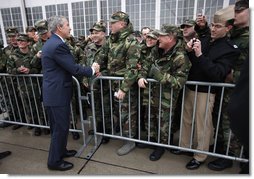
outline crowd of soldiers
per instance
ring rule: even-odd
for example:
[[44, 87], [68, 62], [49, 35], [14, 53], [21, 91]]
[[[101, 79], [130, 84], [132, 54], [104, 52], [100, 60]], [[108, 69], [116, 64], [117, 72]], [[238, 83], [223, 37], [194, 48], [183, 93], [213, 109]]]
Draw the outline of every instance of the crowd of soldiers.
[[[234, 22], [235, 14], [240, 14], [244, 11], [248, 11], [249, 4], [247, 0], [240, 0], [233, 6], [228, 7], [215, 13], [213, 21], [209, 27], [204, 15], [198, 16], [196, 20], [187, 19], [180, 27], [174, 25], [164, 24], [160, 30], [144, 27], [139, 31], [134, 31], [128, 15], [120, 11], [113, 14], [110, 20], [110, 35], [106, 36], [106, 23], [102, 20], [98, 21], [91, 27], [89, 36], [76, 39], [72, 36], [66, 42], [77, 63], [88, 66], [95, 62], [100, 63], [100, 76], [121, 76], [125, 78], [120, 84], [116, 80], [110, 89], [107, 83], [103, 83], [103, 94], [113, 93], [119, 101], [113, 105], [115, 114], [122, 122], [123, 135], [132, 138], [136, 138], [137, 124], [137, 93], [138, 87], [142, 89], [142, 112], [144, 131], [148, 130], [147, 117], [148, 105], [151, 105], [150, 128], [149, 141], [165, 143], [171, 138], [170, 144], [172, 144], [174, 134], [179, 128], [179, 111], [182, 95], [182, 89], [187, 80], [209, 82], [222, 82], [235, 83], [240, 75], [241, 66], [249, 54], [249, 25], [244, 22]], [[51, 34], [48, 30], [47, 20], [40, 20], [35, 23], [35, 27], [26, 27], [26, 33], [19, 33], [16, 28], [7, 28], [8, 46], [2, 50], [0, 67], [1, 73], [24, 74], [41, 73], [41, 65], [40, 60], [42, 47]], [[208, 151], [216, 124], [218, 113], [217, 105], [219, 100], [220, 92], [211, 89], [209, 99], [208, 120], [204, 122], [205, 102], [208, 92], [207, 86], [198, 89], [198, 100], [203, 108], [198, 109], [202, 117], [197, 117], [195, 124], [197, 149]], [[105, 121], [105, 130], [107, 134], [111, 131], [110, 111], [108, 103], [110, 97], [105, 94], [103, 102], [98, 96], [101, 92], [100, 85], [95, 82], [95, 106], [97, 125], [97, 131], [102, 132], [104, 127], [102, 117]], [[191, 112], [183, 116], [183, 139], [179, 145], [188, 148], [189, 142], [192, 111], [195, 90], [193, 86], [188, 86], [186, 96], [190, 101], [184, 105], [184, 111]], [[221, 129], [219, 133], [219, 144], [218, 149], [222, 154], [225, 150], [226, 137], [230, 127], [226, 107], [232, 91], [228, 90], [224, 98], [223, 110]], [[197, 169], [206, 159], [208, 155], [195, 153], [192, 160], [185, 165], [187, 169]], [[232, 166], [232, 160], [220, 159], [209, 163], [208, 167], [213, 170], [222, 170]], [[137, 146], [144, 148], [143, 144], [125, 140], [123, 146], [117, 151], [117, 155], [126, 155]], [[159, 160], [165, 151], [164, 147], [156, 147], [149, 157], [153, 161]], [[150, 99], [148, 100], [147, 78], [153, 78], [162, 84], [162, 92], [159, 85], [153, 85]], [[92, 79], [82, 78], [80, 82], [83, 94], [89, 92]], [[180, 150], [170, 150], [175, 154], [191, 154]], [[108, 143], [111, 139], [103, 136], [102, 143]], [[129, 91], [131, 100], [129, 104], [126, 95]], [[40, 135], [39, 128], [35, 128], [35, 135]], [[231, 147], [230, 152], [234, 153], [237, 147]], [[240, 146], [238, 140], [234, 139], [236, 146]], [[160, 103], [160, 115], [156, 112]], [[105, 108], [102, 114], [102, 104]], [[248, 157], [248, 151], [244, 154]], [[169, 125], [173, 128], [168, 130]], [[173, 88], [174, 93], [170, 95]], [[118, 108], [121, 102], [121, 109]], [[158, 118], [161, 119], [158, 125]]]

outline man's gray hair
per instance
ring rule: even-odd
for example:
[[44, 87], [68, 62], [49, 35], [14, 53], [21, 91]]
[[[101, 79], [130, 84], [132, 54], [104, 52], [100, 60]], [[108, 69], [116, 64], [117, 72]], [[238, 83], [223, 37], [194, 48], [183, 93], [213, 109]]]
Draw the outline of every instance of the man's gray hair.
[[53, 16], [49, 18], [48, 21], [48, 30], [54, 33], [57, 31], [57, 26], [63, 27], [61, 26], [65, 25], [63, 24], [65, 19], [67, 18], [63, 16]]

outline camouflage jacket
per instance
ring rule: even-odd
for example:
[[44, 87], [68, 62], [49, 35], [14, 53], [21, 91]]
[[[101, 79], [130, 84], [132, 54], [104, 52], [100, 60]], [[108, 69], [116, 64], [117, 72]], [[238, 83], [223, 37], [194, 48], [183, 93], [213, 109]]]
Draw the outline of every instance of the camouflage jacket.
[[94, 61], [94, 57], [95, 53], [103, 46], [96, 45], [95, 43], [89, 42], [91, 43], [88, 43], [84, 50], [84, 52], [85, 56], [83, 61], [82, 64], [86, 66], [91, 66]]
[[76, 63], [79, 63], [83, 61], [84, 59], [84, 52], [81, 48], [80, 46], [79, 46], [74, 45], [73, 47], [69, 41], [64, 42], [66, 43], [70, 50], [70, 51], [72, 54], [74, 58]]
[[138, 73], [137, 66], [138, 60], [139, 62], [141, 52], [141, 48], [139, 43], [136, 39], [132, 33], [134, 28], [130, 22], [126, 28], [115, 34], [111, 34], [105, 44], [101, 48], [95, 55], [95, 62], [98, 62], [100, 65], [102, 74], [105, 75], [116, 76], [120, 76], [125, 77], [121, 84], [120, 89], [126, 93], [136, 81]]
[[141, 46], [141, 57], [139, 63], [139, 64], [141, 67], [138, 72], [138, 79], [143, 78], [147, 78], [149, 70], [151, 67], [151, 66], [159, 56], [158, 49], [158, 45], [156, 45], [152, 47], [147, 47], [145, 43], [142, 43]]
[[9, 45], [3, 49], [1, 49], [1, 53], [0, 66], [0, 72], [3, 73], [7, 73], [7, 60], [10, 55], [17, 49], [18, 49], [18, 47], [14, 47], [11, 45]]
[[[187, 80], [190, 68], [191, 68], [191, 62], [190, 62], [185, 50], [184, 49], [182, 44], [183, 42], [182, 40], [178, 40], [176, 44], [171, 50], [164, 54], [162, 50], [163, 49], [159, 49], [159, 58], [155, 60], [155, 61], [152, 65], [149, 72], [149, 76], [160, 82], [162, 86], [162, 91], [161, 92], [159, 87], [160, 86], [153, 87], [153, 95], [155, 100], [160, 98], [159, 97], [160, 91], [161, 93], [161, 101], [162, 107], [166, 107], [167, 108], [172, 107], [173, 111], [174, 110], [179, 93], [185, 84]], [[172, 96], [173, 103], [171, 107], [171, 104], [171, 88], [173, 88], [173, 98]]]
[[[154, 64], [151, 66], [153, 66], [150, 70], [149, 75], [150, 77], [154, 77], [155, 79], [164, 85], [166, 85], [175, 89], [180, 89], [184, 86], [188, 76], [190, 68], [191, 68], [191, 64], [185, 50], [184, 49], [182, 44], [183, 42], [182, 40], [178, 40], [175, 46], [169, 51], [165, 54], [164, 55], [160, 48], [159, 53], [159, 58], [155, 60]], [[153, 67], [158, 69], [162, 76], [161, 75], [162, 79], [156, 79], [156, 77], [155, 77], [152, 69]]]
[[31, 53], [33, 57], [32, 56], [31, 64], [36, 67], [40, 70], [40, 74], [41, 73], [42, 67], [41, 62], [41, 58], [38, 58], [36, 54], [41, 50], [43, 46], [46, 41], [42, 41], [42, 39], [39, 39], [38, 42], [37, 42], [33, 45], [31, 49]]
[[2, 48], [0, 50], [0, 73], [6, 73], [6, 67], [7, 57]]
[[[95, 53], [103, 46], [99, 46], [94, 43], [90, 42], [89, 42], [85, 48], [84, 51], [84, 57], [82, 61], [80, 63], [81, 65], [86, 66], [92, 66], [92, 65], [94, 61], [94, 57]], [[91, 82], [91, 80], [95, 77], [90, 78], [86, 77], [83, 77], [82, 82], [84, 84], [88, 87]]]
[[37, 68], [31, 64], [31, 61], [33, 57], [31, 53], [27, 53], [27, 54], [22, 53], [19, 49], [16, 49], [9, 57], [7, 61], [7, 72], [11, 74], [22, 74], [17, 70], [20, 66], [24, 65], [23, 66], [30, 69], [30, 72], [28, 73], [33, 74], [38, 73], [40, 72], [38, 68]]
[[244, 27], [246, 28], [242, 28], [238, 29], [234, 28], [230, 31], [230, 39], [237, 45], [241, 52], [240, 51], [240, 55], [236, 62], [234, 66], [233, 78], [233, 82], [236, 83], [240, 75], [241, 68], [245, 60], [249, 55], [249, 27]]

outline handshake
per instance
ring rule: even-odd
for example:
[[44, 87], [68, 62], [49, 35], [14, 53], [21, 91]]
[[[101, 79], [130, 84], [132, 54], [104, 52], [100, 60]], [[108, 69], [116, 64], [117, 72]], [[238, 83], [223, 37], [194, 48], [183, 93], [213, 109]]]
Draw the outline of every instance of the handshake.
[[95, 74], [96, 74], [100, 72], [100, 65], [98, 63], [94, 62], [92, 65], [93, 70], [94, 68]]

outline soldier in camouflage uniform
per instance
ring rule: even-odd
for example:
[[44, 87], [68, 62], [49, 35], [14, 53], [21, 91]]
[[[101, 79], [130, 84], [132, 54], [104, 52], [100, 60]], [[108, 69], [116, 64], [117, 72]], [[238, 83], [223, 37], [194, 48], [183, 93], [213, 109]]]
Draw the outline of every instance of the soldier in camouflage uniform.
[[36, 31], [37, 31], [35, 27], [31, 26], [27, 26], [29, 27], [26, 27], [26, 34], [29, 36], [30, 40], [30, 48], [29, 46], [30, 50], [34, 44], [39, 40], [39, 37], [37, 33], [36, 35]]
[[9, 56], [14, 50], [18, 48], [17, 41], [17, 39], [16, 39], [19, 33], [17, 29], [18, 28], [13, 27], [8, 28], [6, 30], [7, 38], [8, 46], [4, 48], [4, 52], [6, 56]]
[[[109, 133], [110, 125], [110, 109], [108, 103], [109, 105], [109, 87], [107, 82], [105, 81], [101, 81], [103, 87], [102, 91], [101, 91], [100, 81], [96, 81], [94, 84], [94, 90], [95, 110], [97, 111], [96, 116], [97, 131], [99, 132], [103, 132], [103, 123], [102, 108], [104, 109], [104, 119], [105, 123], [106, 133]], [[89, 29], [90, 33], [90, 37], [91, 41], [87, 44], [84, 50], [85, 56], [84, 60], [81, 64], [85, 66], [90, 66], [94, 61], [94, 56], [97, 51], [105, 44], [106, 40], [106, 23], [102, 20], [99, 21], [93, 24], [92, 28]], [[86, 92], [90, 92], [90, 85], [93, 78], [90, 78], [84, 77], [82, 81], [82, 85], [80, 86], [84, 86], [84, 91]], [[105, 144], [109, 142], [109, 138], [107, 137], [103, 137], [101, 142]], [[102, 92], [103, 92], [103, 102], [101, 93]], [[102, 102], [104, 105], [102, 107]]]
[[[176, 26], [168, 25], [164, 25], [159, 33], [159, 56], [151, 65], [147, 76], [153, 78], [159, 82], [152, 84], [151, 91], [151, 121], [155, 126], [151, 132], [151, 138], [155, 139], [158, 143], [168, 144], [168, 139], [171, 132], [170, 125], [174, 115], [173, 113], [175, 108], [177, 99], [180, 91], [185, 84], [187, 79], [191, 64], [183, 47], [183, 42], [180, 36], [180, 31]], [[150, 155], [150, 160], [153, 161], [159, 160], [163, 154], [165, 150], [163, 147], [156, 147], [154, 151]], [[148, 82], [143, 78], [139, 79], [139, 85], [142, 79], [143, 83], [147, 83]], [[173, 90], [173, 98], [171, 98], [172, 88]], [[160, 105], [161, 107], [160, 111], [158, 111]]]
[[[5, 73], [6, 71], [6, 60], [7, 58], [3, 52], [3, 45], [1, 41], [0, 44], [0, 73]], [[2, 85], [2, 80], [4, 81], [2, 77], [0, 77], [1, 86], [3, 89], [3, 91], [0, 91], [0, 98], [1, 98], [0, 100], [2, 101], [4, 96], [5, 96], [4, 93], [4, 91], [6, 91], [5, 85], [3, 85], [4, 83]], [[1, 127], [5, 127], [7, 123], [2, 123], [1, 121], [0, 126]], [[5, 106], [2, 106], [2, 102], [1, 103], [0, 106], [1, 104], [0, 114], [4, 113], [3, 112], [2, 108]]]
[[[7, 72], [11, 74], [17, 75], [18, 74], [25, 74], [38, 73], [39, 69], [35, 67], [34, 67], [30, 64], [32, 57], [29, 47], [30, 40], [27, 34], [24, 34], [20, 33], [17, 39], [19, 48], [14, 51], [9, 57], [7, 61]], [[22, 103], [23, 104], [19, 105], [24, 107], [24, 111], [26, 118], [27, 121], [34, 119], [35, 121], [38, 120], [37, 115], [38, 111], [36, 112], [34, 108], [34, 106], [38, 106], [40, 97], [36, 83], [31, 82], [28, 78], [21, 78], [17, 77], [17, 79], [14, 79], [14, 84], [18, 91], [18, 94], [22, 101]], [[33, 88], [35, 96], [33, 96], [32, 88]], [[27, 122], [22, 118], [23, 122]]]
[[[35, 27], [39, 36], [39, 40], [32, 46], [31, 53], [33, 57], [31, 63], [31, 65], [39, 69], [38, 73], [41, 73], [42, 68], [41, 61], [41, 50], [46, 41], [50, 38], [51, 34], [52, 33], [48, 31], [48, 24], [47, 20], [42, 19], [35, 22]], [[34, 135], [36, 136], [40, 136], [41, 134], [41, 129], [37, 127], [34, 130]], [[49, 129], [44, 128], [43, 130], [45, 134], [49, 134]], [[41, 80], [40, 78], [40, 83], [42, 83]], [[47, 122], [47, 119], [46, 120]]]
[[48, 24], [47, 20], [42, 19], [35, 22], [35, 27], [39, 36], [39, 40], [33, 46], [31, 50], [31, 52], [33, 56], [33, 58], [31, 62], [34, 66], [40, 67], [40, 69], [42, 69], [41, 64], [41, 51], [42, 47], [45, 43], [50, 37], [51, 36], [51, 32], [48, 31]]
[[[148, 77], [148, 73], [152, 63], [154, 63], [155, 59], [158, 59], [158, 38], [159, 34], [158, 34], [157, 30], [152, 30], [145, 36], [147, 37], [141, 44], [141, 57], [139, 62], [138, 63], [138, 67], [139, 71], [138, 72], [138, 80], [142, 78], [145, 79]], [[149, 92], [143, 80], [140, 80], [138, 84], [139, 84], [140, 90], [140, 104], [141, 108], [140, 111], [140, 115], [141, 127], [144, 134], [145, 131], [145, 136], [142, 136], [142, 138], [147, 138], [144, 140], [147, 140], [148, 122], [147, 117], [148, 119], [147, 113], [148, 105], [149, 101], [148, 100]], [[137, 146], [143, 148], [146, 146], [138, 142]], [[150, 127], [154, 127], [156, 126], [152, 126]]]
[[81, 48], [83, 51], [87, 45], [91, 42], [91, 35], [86, 36], [88, 37], [82, 35], [78, 37], [78, 44]]
[[[118, 81], [113, 81], [112, 96], [115, 96], [115, 100], [111, 100], [114, 102], [114, 107], [113, 111], [115, 116], [118, 121], [123, 126], [120, 126], [120, 132], [123, 136], [133, 138], [136, 136], [137, 124], [136, 126], [137, 114], [137, 86], [136, 81], [138, 72], [137, 68], [137, 64], [140, 58], [141, 49], [139, 43], [133, 35], [133, 28], [132, 24], [129, 20], [129, 16], [125, 13], [120, 11], [115, 13], [111, 16], [110, 22], [110, 26], [111, 32], [109, 37], [105, 44], [101, 48], [95, 55], [95, 62], [99, 63], [101, 67], [101, 74], [108, 76], [117, 76], [124, 77], [124, 80], [120, 82]], [[125, 141], [124, 144], [117, 152], [118, 155], [124, 155], [128, 153], [135, 148], [135, 142], [129, 141]], [[130, 117], [128, 111], [130, 106]], [[128, 99], [129, 93], [131, 101]], [[120, 112], [118, 108], [120, 106], [121, 110]]]
[[[241, 51], [239, 58], [236, 61], [233, 68], [226, 78], [225, 83], [231, 83], [235, 84], [240, 76], [240, 71], [245, 59], [249, 56], [249, 4], [248, 0], [241, 0], [236, 3], [234, 9], [235, 13], [235, 17], [234, 24], [233, 28], [230, 30], [229, 35], [230, 39], [234, 41]], [[230, 128], [230, 121], [229, 117], [227, 113], [227, 108], [230, 97], [233, 91], [233, 88], [226, 88], [224, 94], [222, 109], [220, 129], [219, 128], [218, 139], [219, 146], [217, 146], [219, 152], [226, 154], [227, 147], [228, 143], [228, 140], [230, 140], [229, 155], [234, 156], [239, 156], [241, 147], [239, 140], [237, 138], [232, 132]], [[232, 167], [234, 161], [222, 158], [219, 158], [207, 164], [209, 169], [219, 171]], [[244, 153], [244, 156], [248, 158], [248, 154]], [[218, 101], [220, 100], [220, 96], [218, 96]], [[217, 121], [217, 114], [215, 117]], [[231, 131], [231, 137], [229, 135]]]
[[[7, 72], [6, 69], [8, 57], [17, 49], [18, 49], [17, 40], [18, 39], [16, 39], [19, 33], [16, 27], [10, 27], [6, 29], [7, 38], [8, 46], [6, 46], [3, 50], [4, 56], [7, 58], [4, 58], [1, 60], [2, 72], [5, 73]], [[11, 98], [10, 99], [14, 101], [7, 101], [8, 104], [8, 108], [11, 108], [11, 103], [14, 111], [10, 110], [9, 111], [9, 116], [10, 120], [17, 120], [18, 114], [18, 107], [15, 101]], [[8, 89], [10, 89], [10, 95], [12, 96], [15, 94], [13, 94], [15, 90], [9, 82], [8, 85]], [[12, 129], [15, 130], [21, 127], [20, 125], [14, 125]], [[8, 76], [8, 81], [12, 81], [11, 80]], [[9, 99], [9, 98], [10, 97], [6, 96], [6, 99]], [[5, 123], [6, 126], [10, 125]], [[19, 101], [19, 99], [16, 100]], [[6, 94], [7, 96], [7, 93]]]
[[0, 73], [6, 73], [6, 65], [7, 57], [3, 50], [3, 45], [1, 41], [0, 43]]
[[[19, 33], [16, 27], [10, 27], [6, 29], [7, 38], [8, 46], [6, 46], [3, 50], [4, 55], [7, 57], [8, 57], [17, 49], [18, 49], [17, 38]], [[3, 66], [2, 69], [3, 67], [6, 71], [7, 58], [6, 59], [5, 61], [2, 61], [1, 65]]]

